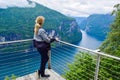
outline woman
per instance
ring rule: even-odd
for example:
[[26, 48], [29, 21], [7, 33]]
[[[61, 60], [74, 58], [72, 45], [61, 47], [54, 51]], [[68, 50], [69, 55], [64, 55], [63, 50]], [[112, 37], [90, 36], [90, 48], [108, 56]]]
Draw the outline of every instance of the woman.
[[39, 16], [37, 17], [35, 22], [36, 22], [34, 29], [34, 42], [35, 40], [34, 45], [37, 49], [37, 50], [41, 56], [41, 62], [40, 69], [38, 71], [38, 76], [40, 77], [41, 74], [41, 77], [48, 77], [51, 75], [45, 75], [45, 66], [49, 58], [48, 56], [48, 52], [50, 49], [50, 43], [56, 40], [54, 39], [50, 39], [47, 35], [45, 31], [42, 27], [43, 23], [44, 23], [44, 19], [46, 19], [42, 16]]

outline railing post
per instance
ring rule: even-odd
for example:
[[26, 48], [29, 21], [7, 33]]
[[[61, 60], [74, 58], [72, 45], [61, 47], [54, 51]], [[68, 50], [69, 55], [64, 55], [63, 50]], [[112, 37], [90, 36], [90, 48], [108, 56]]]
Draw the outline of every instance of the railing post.
[[98, 54], [97, 55], [96, 67], [94, 80], [98, 80], [99, 69], [100, 63], [100, 56], [102, 55]]
[[51, 69], [51, 50], [49, 50], [48, 53], [49, 60], [48, 61], [48, 69]]

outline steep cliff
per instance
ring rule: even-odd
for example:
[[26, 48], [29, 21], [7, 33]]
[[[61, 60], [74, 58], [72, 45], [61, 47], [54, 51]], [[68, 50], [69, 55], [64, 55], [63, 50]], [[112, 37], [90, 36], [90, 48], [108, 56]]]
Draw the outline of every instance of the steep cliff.
[[105, 39], [107, 34], [109, 31], [109, 27], [113, 21], [114, 20], [114, 16], [112, 16], [109, 14], [94, 14], [92, 15], [91, 15], [83, 21], [81, 22], [80, 27], [81, 29], [85, 30], [88, 34], [101, 40], [104, 40]]
[[[4, 37], [6, 41], [12, 40], [25, 39], [32, 38], [33, 36], [33, 30], [35, 22], [36, 17], [41, 15], [45, 17], [45, 24], [42, 26], [49, 32], [51, 32], [53, 29], [57, 35], [58, 36], [63, 40], [70, 42], [75, 42], [81, 40], [81, 33], [79, 29], [78, 30], [78, 26], [74, 18], [68, 17], [58, 12], [41, 5], [36, 3], [36, 6], [35, 7], [27, 8], [12, 7], [5, 9], [0, 9], [0, 37]], [[75, 37], [75, 39], [72, 38]]]

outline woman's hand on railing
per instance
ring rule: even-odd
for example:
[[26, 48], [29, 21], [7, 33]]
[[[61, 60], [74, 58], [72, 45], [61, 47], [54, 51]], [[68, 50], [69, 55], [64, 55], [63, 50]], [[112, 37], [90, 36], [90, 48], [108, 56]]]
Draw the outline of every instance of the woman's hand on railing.
[[50, 44], [51, 43], [55, 41], [59, 41], [59, 38], [57, 37], [53, 37], [55, 38], [51, 38]]

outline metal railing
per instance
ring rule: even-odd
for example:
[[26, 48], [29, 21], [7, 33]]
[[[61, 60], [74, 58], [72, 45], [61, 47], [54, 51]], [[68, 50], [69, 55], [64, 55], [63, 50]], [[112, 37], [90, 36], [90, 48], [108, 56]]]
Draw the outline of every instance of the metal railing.
[[[28, 74], [32, 72], [34, 72], [34, 70], [36, 67], [33, 69], [33, 66], [37, 65], [39, 65], [35, 63], [39, 63], [39, 57], [38, 55], [32, 46], [31, 40], [33, 39], [28, 39], [26, 40], [20, 40], [14, 41], [0, 42], [0, 80], [4, 80], [6, 76], [10, 76], [9, 77], [13, 74], [17, 76], [17, 77], [22, 76]], [[37, 61], [31, 62], [33, 59]]]
[[[106, 77], [106, 78], [104, 78], [104, 79], [106, 79], [106, 80], [120, 80], [120, 62], [119, 61], [120, 61], [120, 57], [112, 56], [113, 55], [105, 54], [105, 53], [99, 51], [99, 52], [95, 50], [87, 49], [88, 48], [81, 47], [76, 45], [78, 45], [70, 44], [71, 43], [65, 42], [60, 40], [57, 41], [61, 43], [66, 45], [72, 46], [72, 47], [77, 48], [78, 50], [77, 52], [81, 51], [80, 52], [86, 52], [86, 54], [95, 54], [91, 56], [95, 56], [96, 57], [96, 63], [95, 63], [96, 67], [95, 67], [95, 71], [91, 71], [96, 73], [94, 73], [94, 80], [98, 80], [100, 76], [101, 77], [102, 76], [103, 77], [103, 75], [101, 75], [100, 71], [99, 70], [104, 68], [107, 69], [108, 71], [112, 73], [108, 73], [113, 75], [108, 78], [107, 76], [104, 75], [104, 77]], [[107, 61], [113, 61], [118, 64], [117, 65], [114, 65], [110, 63], [109, 65], [109, 62], [108, 63], [104, 62], [106, 59]], [[113, 71], [109, 69], [110, 68], [112, 69], [111, 67], [117, 67], [117, 69]], [[105, 65], [111, 66], [111, 67], [104, 66]], [[92, 80], [93, 78], [89, 78], [90, 80]], [[101, 64], [100, 63], [104, 63], [104, 65]], [[101, 60], [103, 59], [104, 61]], [[112, 74], [113, 72], [114, 74]], [[118, 63], [119, 63], [119, 66]], [[111, 59], [113, 59], [111, 60]], [[117, 70], [119, 70], [117, 71]], [[86, 73], [87, 73], [87, 72]], [[103, 79], [103, 78], [102, 78]], [[101, 79], [100, 79], [101, 80]]]
[[[10, 76], [11, 74], [15, 74], [17, 76], [22, 76], [28, 74], [32, 72], [34, 72], [38, 69], [40, 61], [39, 62], [40, 57], [37, 51], [34, 49], [31, 41], [33, 40], [31, 39], [27, 39], [25, 40], [21, 40], [5, 42], [0, 42], [0, 74], [0, 80], [4, 78], [6, 77], [4, 76]], [[68, 70], [68, 68], [67, 64], [72, 62], [74, 61], [74, 57], [79, 51], [82, 52], [86, 52], [86, 54], [92, 54], [90, 55], [95, 56], [93, 61], [96, 61], [96, 63], [94, 63], [94, 66], [90, 66], [94, 69], [88, 71], [94, 73], [94, 75], [92, 75], [86, 72], [86, 74], [92, 76], [88, 78], [88, 79], [92, 80], [94, 76], [94, 80], [98, 80], [103, 74], [100, 73], [100, 69], [104, 69], [103, 68], [111, 72], [118, 74], [113, 76], [114, 78], [113, 80], [115, 79], [118, 80], [120, 79], [120, 71], [115, 71], [117, 70], [112, 71], [111, 69], [106, 69], [108, 68], [100, 63], [104, 63], [104, 64], [113, 67], [117, 67], [114, 65], [109, 63], [105, 63], [104, 61], [101, 60], [108, 59], [113, 59], [117, 62], [119, 62], [120, 60], [120, 58], [115, 56], [110, 55], [100, 52], [98, 52], [94, 50], [92, 50], [85, 48], [72, 44], [59, 40], [57, 41], [63, 45], [61, 46], [57, 46], [56, 48], [52, 48], [51, 51], [52, 54], [49, 53], [50, 57], [51, 57], [48, 63], [48, 68], [51, 68], [60, 74], [64, 74], [65, 73], [64, 69]], [[81, 74], [82, 76], [87, 77], [86, 75], [82, 74]], [[108, 79], [108, 77], [104, 76], [105, 78], [103, 79]], [[120, 66], [116, 66], [119, 68], [120, 68]]]

